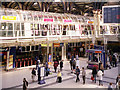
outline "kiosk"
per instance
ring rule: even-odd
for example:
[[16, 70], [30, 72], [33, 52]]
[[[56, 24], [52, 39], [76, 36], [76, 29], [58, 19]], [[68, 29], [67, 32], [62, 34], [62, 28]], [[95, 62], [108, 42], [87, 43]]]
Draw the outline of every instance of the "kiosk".
[[106, 65], [106, 61], [105, 56], [105, 51], [103, 50], [93, 49], [89, 49], [85, 51], [88, 53], [88, 64], [87, 68], [91, 69], [95, 66], [98, 66], [99, 68], [99, 63], [101, 60], [105, 69]]
[[38, 84], [45, 84], [45, 79], [44, 81], [45, 73], [45, 67], [43, 66], [39, 67], [38, 68]]

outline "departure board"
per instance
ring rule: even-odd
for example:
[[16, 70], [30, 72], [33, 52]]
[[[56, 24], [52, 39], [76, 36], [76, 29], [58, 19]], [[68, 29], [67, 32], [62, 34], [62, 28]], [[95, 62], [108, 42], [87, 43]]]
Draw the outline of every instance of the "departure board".
[[106, 6], [104, 7], [103, 8], [103, 23], [120, 23], [120, 6], [115, 6], [117, 7], [113, 6], [107, 6], [109, 7]]

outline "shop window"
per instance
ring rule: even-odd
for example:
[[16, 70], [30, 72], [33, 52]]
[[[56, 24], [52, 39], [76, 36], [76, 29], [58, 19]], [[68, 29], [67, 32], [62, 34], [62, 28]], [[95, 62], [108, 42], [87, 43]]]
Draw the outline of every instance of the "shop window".
[[35, 50], [39, 50], [37, 49], [39, 48], [37, 44], [35, 47]]
[[25, 47], [22, 47], [22, 52], [25, 52]]
[[34, 48], [36, 47], [32, 46], [31, 47], [31, 51], [34, 51]]
[[27, 16], [28, 20], [33, 20], [33, 18], [31, 14], [28, 14]]
[[26, 46], [26, 51], [30, 51], [30, 46]]
[[36, 14], [34, 17], [34, 21], [35, 19], [37, 22], [38, 18]]
[[12, 37], [13, 35], [13, 24], [12, 23], [8, 23], [8, 37]]
[[22, 36], [25, 36], [24, 24], [25, 23], [21, 23], [21, 24]]
[[6, 37], [6, 31], [7, 33], [6, 28], [6, 23], [1, 23], [0, 26], [0, 36], [5, 37]]

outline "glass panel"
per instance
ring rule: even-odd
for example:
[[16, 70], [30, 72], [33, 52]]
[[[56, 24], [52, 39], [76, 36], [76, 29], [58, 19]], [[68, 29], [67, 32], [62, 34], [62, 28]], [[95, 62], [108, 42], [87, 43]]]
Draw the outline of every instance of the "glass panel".
[[25, 23], [21, 23], [21, 24], [22, 36], [25, 36], [24, 24]]
[[38, 18], [36, 14], [34, 17], [34, 21], [35, 19], [37, 22]]
[[13, 24], [12, 23], [8, 23], [8, 37], [12, 37], [13, 35]]
[[27, 16], [28, 20], [33, 20], [32, 14], [28, 14]]
[[1, 35], [2, 37], [6, 37], [6, 26], [7, 28], [6, 23], [1, 23], [0, 30], [1, 31]]
[[23, 19], [26, 20], [27, 19], [25, 14], [24, 16], [23, 14]]

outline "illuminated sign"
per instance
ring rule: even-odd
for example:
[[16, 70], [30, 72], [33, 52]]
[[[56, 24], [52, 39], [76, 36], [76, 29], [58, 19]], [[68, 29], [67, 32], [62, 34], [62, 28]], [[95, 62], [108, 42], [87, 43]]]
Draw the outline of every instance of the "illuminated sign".
[[95, 51], [95, 53], [102, 53], [102, 51]]
[[72, 22], [72, 20], [64, 19], [64, 22]]
[[45, 22], [53, 22], [53, 19], [49, 18], [45, 18], [44, 21]]
[[15, 16], [1, 16], [1, 19], [4, 20], [17, 20], [17, 17]]
[[[47, 44], [41, 44], [42, 47], [47, 47]], [[52, 44], [49, 44], [49, 46], [52, 46]]]
[[54, 43], [54, 47], [60, 47], [60, 43]]
[[87, 21], [88, 24], [93, 24], [93, 21]]

